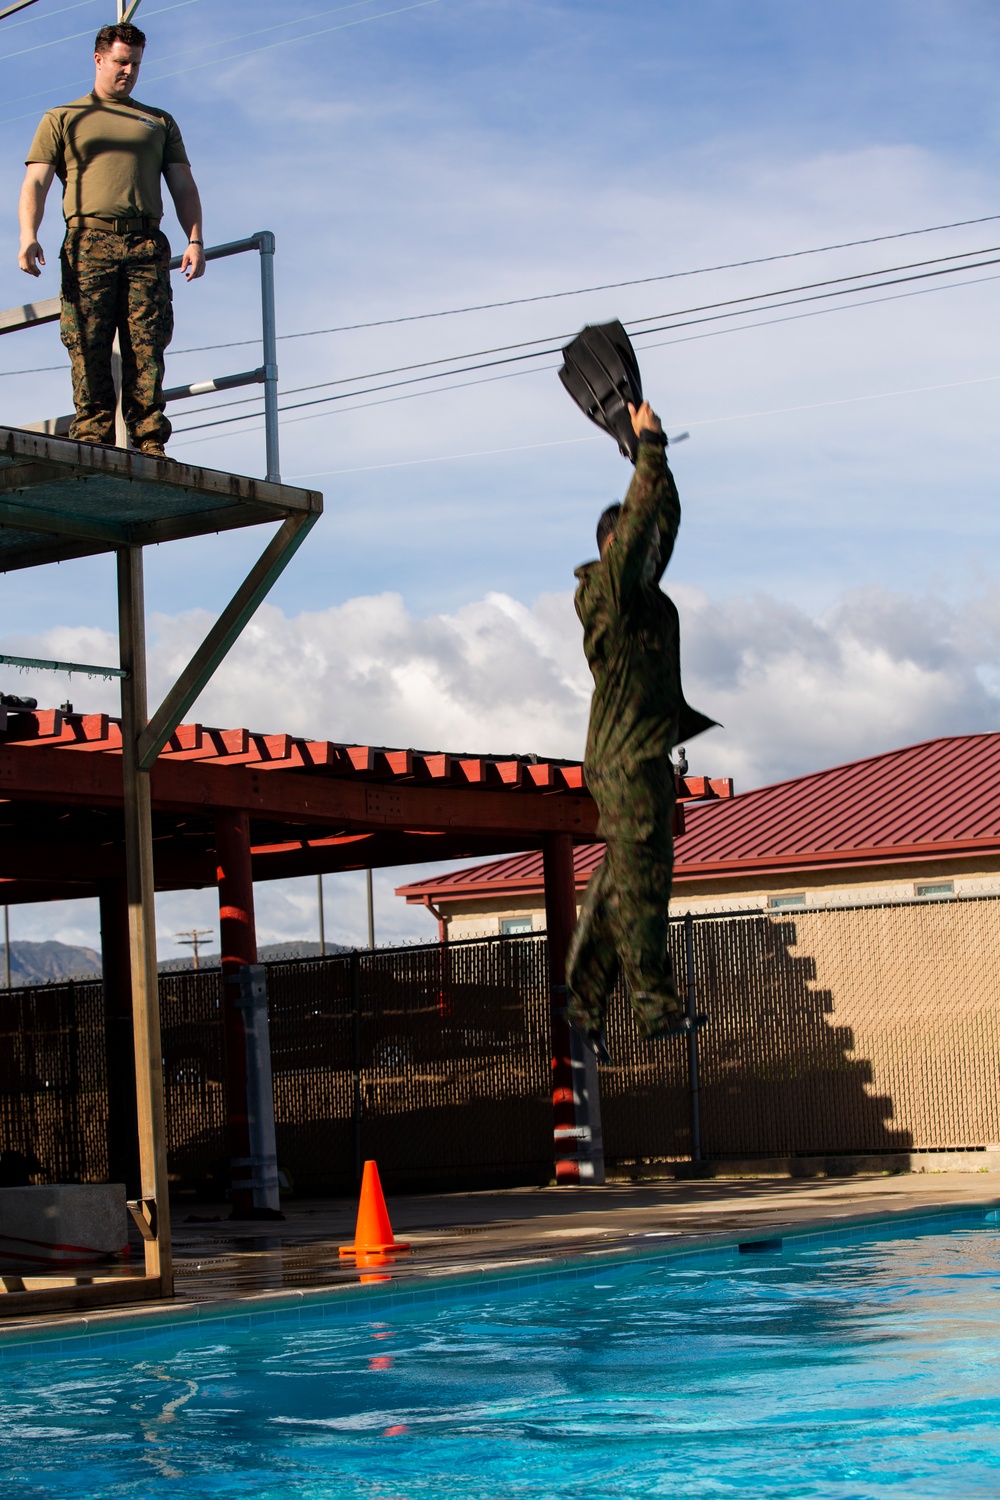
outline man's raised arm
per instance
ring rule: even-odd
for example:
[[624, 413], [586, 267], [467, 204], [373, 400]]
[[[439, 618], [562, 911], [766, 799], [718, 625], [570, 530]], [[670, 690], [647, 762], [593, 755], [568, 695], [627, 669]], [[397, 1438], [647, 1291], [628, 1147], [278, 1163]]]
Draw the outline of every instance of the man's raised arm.
[[634, 428], [640, 439], [636, 469], [615, 528], [613, 545], [607, 555], [615, 591], [621, 601], [642, 583], [654, 538], [659, 542], [654, 577], [660, 578], [671, 555], [680, 520], [679, 496], [664, 458], [665, 440], [660, 420], [646, 401], [639, 408], [629, 407]]
[[20, 247], [18, 261], [20, 268], [25, 272], [38, 278], [41, 274], [40, 266], [46, 265], [44, 254], [36, 236], [43, 218], [46, 198], [54, 176], [54, 167], [48, 163], [30, 162], [27, 167], [19, 201]]

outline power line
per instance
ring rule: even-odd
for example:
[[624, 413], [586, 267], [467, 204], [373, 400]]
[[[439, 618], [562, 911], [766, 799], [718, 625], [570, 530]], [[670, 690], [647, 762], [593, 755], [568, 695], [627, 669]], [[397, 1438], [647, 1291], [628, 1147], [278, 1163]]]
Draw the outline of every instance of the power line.
[[[500, 309], [643, 285], [832, 252], [840, 249], [851, 248], [997, 221], [1000, 214], [981, 217], [822, 246], [685, 270], [561, 291], [352, 324], [279, 335], [279, 342], [330, 334], [391, 326], [481, 311]], [[251, 339], [192, 347], [172, 352], [181, 354], [247, 346], [260, 341]]]
[[[695, 428], [729, 422], [816, 410], [919, 393], [933, 392], [999, 381], [1000, 374], [967, 380], [867, 394], [821, 402], [700, 419], [683, 419], [681, 426]], [[289, 476], [289, 481], [327, 477], [334, 477], [381, 470], [505, 454], [558, 446], [567, 446], [604, 441], [599, 435], [547, 441], [494, 449], [444, 455], [331, 471], [315, 471]]]
[[[549, 354], [561, 354], [562, 342], [569, 335], [554, 335], [547, 339], [528, 339], [518, 344], [503, 344], [489, 350], [478, 350], [434, 360], [419, 360], [411, 365], [400, 365], [363, 375], [352, 375], [283, 390], [281, 396], [297, 396], [313, 390], [328, 390], [332, 386], [357, 386], [358, 381], [379, 380], [386, 375], [408, 375], [407, 379], [319, 398], [317, 402], [301, 402], [281, 410], [292, 411], [324, 401], [342, 401], [350, 396], [364, 396], [402, 386], [414, 386], [437, 378], [441, 375], [467, 375], [473, 372], [543, 358]], [[811, 297], [791, 297], [787, 302], [771, 302], [771, 308], [792, 308], [807, 303], [888, 287], [894, 287], [936, 276], [946, 276], [1000, 263], [996, 258], [962, 266], [951, 266], [936, 270], [920, 270], [916, 276], [889, 276], [888, 281], [870, 281], [874, 277], [910, 268], [906, 266], [886, 267], [885, 272], [862, 272], [855, 276], [843, 276], [798, 287], [787, 287], [771, 293], [758, 293], [752, 297], [736, 297], [720, 303], [706, 303], [700, 308], [683, 308], [673, 314], [655, 314], [654, 317], [683, 319], [647, 329], [636, 329], [636, 337], [735, 318], [767, 310], [756, 306], [740, 306], [746, 303], [760, 303], [798, 291], [810, 291]], [[424, 371], [438, 365], [457, 365], [457, 369], [431, 372], [425, 375], [410, 375], [410, 371]], [[938, 257], [933, 261], [916, 261], [913, 266], [940, 266], [941, 260], [955, 260], [955, 257]], [[225, 405], [244, 405], [241, 401], [201, 408], [202, 411], [214, 411]], [[857, 282], [867, 278], [867, 287], [845, 286], [844, 282]], [[653, 320], [641, 318], [630, 322], [630, 327]], [[463, 360], [481, 360], [477, 365], [458, 365]], [[689, 318], [687, 314], [708, 314], [708, 317]], [[836, 287], [835, 291], [813, 290], [824, 287]], [[528, 350], [530, 353], [512, 354], [512, 350]], [[486, 359], [491, 354], [499, 354], [502, 359]], [[985, 255], [988, 251], [979, 251], [972, 254]], [[711, 309], [731, 309], [716, 312]]]
[[[869, 280], [873, 277], [892, 275], [899, 271], [916, 269], [973, 256], [990, 255], [1000, 250], [1000, 245], [972, 252], [963, 252], [902, 265], [753, 294], [629, 320], [629, 327], [638, 333], [663, 331], [658, 328], [642, 330], [636, 326], [643, 323], [654, 323], [661, 318], [683, 318], [695, 313], [705, 313], [727, 308], [738, 308], [749, 303], [757, 303], [803, 291], [816, 291], [822, 288]], [[282, 394], [297, 394], [334, 385], [354, 384], [360, 381], [473, 359], [546, 345], [555, 345], [538, 351], [540, 355], [557, 352], [571, 333], [561, 333], [539, 338], [417, 362], [367, 373], [354, 377], [345, 377], [285, 390]], [[974, 269], [972, 265], [950, 268], [955, 270]], [[866, 290], [863, 286], [847, 290]], [[875, 286], [892, 283], [871, 283]], [[924, 272], [929, 275], [942, 273]], [[988, 261], [978, 264], [992, 264]]]
[[[206, 67], [215, 67], [268, 50], [325, 35], [442, 2], [442, 0], [414, 0], [410, 4], [385, 12], [313, 31], [300, 36], [278, 40], [240, 53], [228, 54], [196, 64], [192, 64], [165, 74], [154, 74], [147, 77], [147, 83], [159, 82], [179, 76], [187, 76]], [[23, 102], [52, 94], [51, 88], [9, 102]], [[33, 117], [34, 111], [15, 117], [8, 117], [0, 121], [0, 126]], [[179, 3], [192, 3], [192, 0], [179, 0]]]
[[[324, 16], [358, 8], [362, 5], [375, 3], [375, 0], [353, 0], [350, 4], [333, 6], [295, 20], [289, 20], [256, 30], [209, 42], [208, 46], [223, 46], [230, 42], [243, 41], [285, 27], [303, 24]], [[43, 48], [57, 45], [66, 41], [92, 35], [93, 28], [84, 31], [37, 44], [20, 52], [5, 54], [0, 61], [12, 59]], [[194, 3], [198, 0], [175, 0], [175, 3], [142, 13], [144, 18]], [[171, 54], [164, 54], [157, 59], [160, 64], [189, 54], [187, 49]], [[21, 102], [25, 99], [39, 96], [24, 96], [11, 102]]]
[[46, 367], [35, 367], [24, 369], [8, 371], [0, 371], [0, 378], [12, 376], [46, 372], [61, 371], [66, 369], [66, 363], [64, 362], [59, 365]]
[[[935, 271], [924, 271], [914, 275], [893, 278], [885, 281], [874, 281], [863, 287], [847, 288], [826, 292], [819, 292], [807, 297], [791, 299], [787, 302], [771, 303], [773, 307], [792, 306], [807, 302], [817, 301], [883, 287], [904, 284], [914, 281], [955, 274], [970, 270], [976, 270], [1000, 263], [1000, 258], [994, 257], [958, 266], [944, 267]], [[637, 336], [641, 336], [735, 316], [741, 316], [740, 311], [730, 313], [721, 313], [712, 316], [692, 319], [685, 323], [668, 323], [637, 331]], [[752, 312], [765, 309], [749, 308], [745, 311]]]
[[[64, 42], [94, 36], [94, 27], [88, 27], [85, 31], [37, 43], [21, 50], [0, 55], [0, 62], [14, 59]], [[158, 14], [195, 3], [198, 0], [175, 0], [175, 3], [144, 13], [144, 17]], [[22, 102], [27, 99], [40, 97], [40, 93], [8, 101], [11, 103]], [[78, 7], [68, 7], [65, 9], [73, 9]], [[85, 0], [86, 4], [92, 0]]]
[[[917, 290], [840, 306], [823, 308], [779, 318], [773, 318], [732, 328], [725, 328], [646, 345], [644, 349], [657, 349], [820, 316], [947, 290], [955, 286], [975, 285], [983, 281], [1000, 279], [997, 275], [942, 287], [923, 288]], [[350, 407], [341, 407], [335, 412], [315, 412], [308, 416], [291, 418], [281, 424], [285, 427], [334, 415], [344, 415], [371, 408], [496, 382], [552, 372], [560, 367], [554, 363], [527, 370], [520, 370], [457, 383], [356, 404]], [[261, 414], [247, 413], [240, 420], [256, 422]], [[196, 440], [201, 442], [217, 440], [209, 438]], [[178, 432], [194, 429], [177, 429]]]
[[[708, 337], [778, 324], [818, 315], [822, 312], [831, 312], [873, 305], [949, 288], [939, 286], [893, 296], [867, 299], [862, 302], [844, 304], [838, 308], [819, 309], [811, 313], [796, 314], [788, 317], [764, 319], [758, 322], [724, 329], [716, 329], [709, 333], [688, 336], [684, 338], [669, 340], [662, 343], [641, 346], [645, 348], [658, 348]], [[360, 395], [371, 394], [438, 379], [446, 379], [452, 375], [470, 372], [515, 362], [511, 360], [495, 360], [481, 365], [440, 372], [404, 381], [390, 382], [384, 385], [345, 392], [305, 402], [289, 404], [278, 409], [283, 412], [297, 410], [317, 405], [324, 405], [337, 401], [345, 401]], [[256, 419], [257, 413], [246, 413], [241, 415], [177, 429], [178, 432], [200, 430], [216, 426], [229, 425], [237, 422]], [[218, 403], [198, 409], [193, 415], [261, 401], [262, 397], [252, 397], [230, 402]], [[411, 397], [427, 394], [438, 394], [442, 392], [465, 388], [489, 381], [467, 381], [443, 387], [435, 387], [433, 391], [411, 392]], [[998, 279], [997, 277], [973, 278], [967, 282], [952, 283], [953, 286], [975, 285], [981, 282]], [[533, 355], [519, 356], [520, 360], [543, 357], [543, 354], [560, 352], [556, 350], [546, 350]], [[363, 409], [370, 406], [389, 403], [371, 402], [342, 410], [349, 411]], [[813, 298], [804, 298], [787, 305], [797, 305], [819, 299]], [[521, 370], [513, 374], [536, 374], [536, 370]], [[538, 370], [557, 369], [557, 364], [545, 367], [537, 367]], [[653, 333], [664, 330], [652, 329], [644, 332]], [[489, 377], [489, 379], [508, 378], [510, 377]], [[281, 394], [294, 394], [293, 390]], [[680, 324], [672, 326], [678, 327], [689, 326]], [[398, 397], [392, 399], [399, 400], [408, 398]], [[986, 264], [995, 264], [1000, 262], [993, 261]], [[713, 320], [693, 320], [699, 322]], [[906, 281], [912, 278], [902, 278]]]
[[[997, 275], [922, 288], [906, 292], [818, 309], [777, 318], [772, 318], [692, 335], [643, 346], [652, 349], [740, 332], [828, 314], [890, 302], [999, 279]], [[380, 405], [469, 387], [485, 383], [555, 370], [558, 366], [554, 364], [549, 366], [539, 366], [529, 370], [519, 370], [499, 376], [491, 376], [479, 381], [464, 381], [430, 390], [417, 391], [379, 401], [360, 403], [356, 406], [339, 408], [343, 414]], [[230, 425], [240, 422], [258, 422], [259, 413], [245, 413], [241, 415], [175, 429], [177, 434]], [[345, 392], [339, 395], [320, 399], [316, 402], [298, 403], [278, 409], [282, 411], [298, 410], [306, 406], [325, 404], [332, 401], [345, 400], [366, 392]], [[314, 413], [312, 417], [294, 418], [282, 425], [287, 426], [300, 421], [313, 420], [331, 413]], [[204, 412], [247, 402], [232, 402], [199, 409]], [[391, 389], [411, 382], [398, 382], [391, 385], [374, 389]], [[445, 378], [458, 370], [424, 378]], [[258, 401], [263, 398], [257, 397], [247, 400]], [[199, 439], [198, 441], [211, 441], [214, 439]], [[244, 432], [253, 430], [245, 427]], [[227, 434], [217, 434], [221, 438]]]
[[[663, 348], [752, 330], [910, 298], [989, 281], [1000, 280], [1000, 276], [995, 275], [962, 282], [954, 282], [941, 286], [921, 288], [907, 292], [793, 314], [685, 336], [642, 346], [644, 351]], [[335, 414], [348, 414], [355, 411], [484, 384], [543, 373], [551, 373], [559, 368], [557, 362], [527, 370], [520, 370], [422, 391], [410, 392], [401, 395], [339, 408], [338, 413], [318, 412], [306, 417], [291, 418], [281, 425], [285, 427]], [[249, 413], [244, 419], [254, 421], [256, 414]]]
[[48, 20], [55, 16], [92, 4], [94, 0], [74, 0], [74, 3], [54, 11], [49, 10], [41, 16], [33, 15], [20, 21], [13, 22], [3, 30], [5, 34], [21, 26], [34, 23], [41, 19]]
[[[438, 311], [396, 317], [363, 323], [278, 335], [279, 342], [333, 333], [396, 325], [477, 311], [490, 310], [565, 298], [601, 291], [649, 284], [832, 252], [838, 250], [928, 234], [1000, 220], [1000, 215], [991, 215], [861, 239], [760, 257], [599, 285]], [[248, 339], [168, 350], [170, 357], [230, 348], [245, 347], [259, 343], [260, 339]], [[54, 371], [64, 368], [60, 365], [12, 371], [0, 372], [0, 376]], [[858, 273], [854, 280], [881, 273]], [[960, 258], [958, 252], [954, 256], [936, 258], [940, 260]], [[756, 300], [769, 294], [761, 293]], [[988, 252], [961, 252], [975, 254]], [[929, 261], [915, 264], [933, 264]]]
[[[190, 73], [204, 68], [234, 61], [265, 51], [351, 28], [376, 20], [390, 17], [443, 2], [441, 0], [414, 0], [409, 4], [389, 11], [347, 22], [294, 37], [280, 40], [255, 48], [179, 69], [172, 73], [155, 75], [150, 81], [157, 82], [179, 76], [186, 76]], [[355, 7], [349, 6], [338, 9], [347, 9]]]

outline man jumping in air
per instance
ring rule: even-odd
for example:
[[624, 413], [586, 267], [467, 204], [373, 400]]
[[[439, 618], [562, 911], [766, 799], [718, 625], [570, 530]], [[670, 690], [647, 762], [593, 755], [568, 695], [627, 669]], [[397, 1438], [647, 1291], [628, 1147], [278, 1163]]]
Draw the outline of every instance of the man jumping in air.
[[91, 94], [45, 113], [28, 153], [19, 207], [21, 269], [36, 278], [46, 261], [37, 237], [53, 176], [62, 181], [66, 234], [61, 253], [62, 288], [61, 337], [70, 354], [75, 412], [69, 436], [78, 441], [114, 445], [116, 400], [110, 359], [116, 332], [121, 345], [123, 413], [131, 441], [146, 455], [162, 458], [171, 431], [163, 396], [164, 353], [173, 332], [168, 241], [159, 228], [162, 211], [160, 176], [164, 177], [188, 242], [180, 266], [189, 281], [205, 270], [199, 197], [177, 123], [164, 110], [131, 100], [147, 38], [136, 26], [125, 23], [102, 27], [95, 40], [95, 84]]
[[604, 1023], [608, 997], [621, 963], [642, 1037], [685, 1035], [706, 1019], [686, 1015], [676, 987], [667, 945], [668, 909], [673, 863], [672, 821], [676, 797], [672, 748], [714, 724], [686, 703], [681, 688], [678, 612], [658, 584], [671, 555], [680, 520], [679, 496], [666, 461], [666, 439], [659, 419], [646, 401], [628, 407], [638, 444], [635, 474], [623, 504], [610, 506], [600, 518], [596, 535], [601, 558], [577, 569], [576, 609], [584, 629], [584, 649], [595, 682], [583, 771], [600, 813], [599, 831], [607, 844], [604, 860], [589, 882], [567, 959], [568, 1017], [605, 1060]]

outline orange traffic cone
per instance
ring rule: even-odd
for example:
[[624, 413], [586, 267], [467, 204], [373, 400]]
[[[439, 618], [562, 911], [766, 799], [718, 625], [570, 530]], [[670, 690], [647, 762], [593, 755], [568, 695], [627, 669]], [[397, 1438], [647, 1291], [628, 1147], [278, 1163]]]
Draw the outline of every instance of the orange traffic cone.
[[367, 1256], [406, 1251], [410, 1248], [409, 1244], [396, 1241], [393, 1234], [375, 1160], [365, 1161], [354, 1243], [348, 1246], [341, 1246], [339, 1252], [341, 1256]]

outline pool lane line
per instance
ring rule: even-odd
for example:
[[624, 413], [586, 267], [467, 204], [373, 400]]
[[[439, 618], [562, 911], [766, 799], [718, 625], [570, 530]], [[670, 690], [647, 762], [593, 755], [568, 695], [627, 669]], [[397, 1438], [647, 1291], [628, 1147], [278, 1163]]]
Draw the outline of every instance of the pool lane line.
[[835, 1243], [874, 1237], [873, 1231], [892, 1230], [892, 1238], [907, 1238], [907, 1231], [973, 1227], [990, 1222], [990, 1214], [1000, 1214], [1000, 1197], [956, 1206], [951, 1204], [855, 1215], [790, 1223], [774, 1223], [758, 1229], [685, 1236], [683, 1243], [659, 1243], [640, 1249], [634, 1239], [563, 1251], [553, 1248], [537, 1257], [490, 1261], [490, 1274], [482, 1267], [422, 1272], [412, 1264], [405, 1276], [393, 1275], [389, 1282], [362, 1285], [358, 1280], [334, 1286], [251, 1293], [238, 1298], [214, 1299], [181, 1307], [171, 1304], [108, 1310], [90, 1317], [66, 1315], [37, 1327], [0, 1328], [0, 1362], [32, 1356], [110, 1351], [122, 1346], [152, 1344], [185, 1327], [249, 1329], [256, 1325], [320, 1321], [341, 1322], [361, 1321], [396, 1307], [430, 1306], [474, 1296], [495, 1295], [521, 1287], [530, 1291], [548, 1283], [585, 1281], [598, 1272], [619, 1271], [640, 1262], [690, 1260], [709, 1262], [740, 1254], [740, 1246], [760, 1241]]

